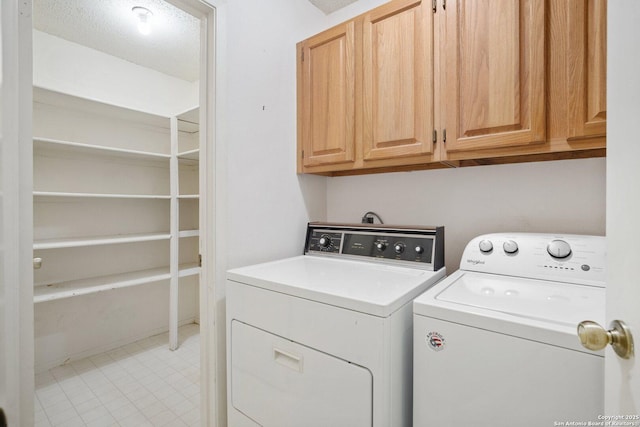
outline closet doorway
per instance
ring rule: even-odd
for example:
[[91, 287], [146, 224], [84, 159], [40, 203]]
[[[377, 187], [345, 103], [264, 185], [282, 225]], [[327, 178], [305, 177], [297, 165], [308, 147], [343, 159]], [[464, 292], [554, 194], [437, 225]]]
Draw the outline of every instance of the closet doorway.
[[199, 402], [210, 400], [208, 384], [201, 384], [208, 376], [206, 339], [200, 352], [199, 324], [207, 324], [208, 303], [199, 298], [212, 264], [209, 237], [213, 222], [213, 201], [206, 199], [213, 185], [210, 172], [213, 168], [213, 72], [211, 66], [215, 9], [197, 0], [116, 0], [102, 3], [94, 0], [33, 0], [34, 327], [36, 384], [35, 425], [193, 425], [208, 424], [210, 415]]

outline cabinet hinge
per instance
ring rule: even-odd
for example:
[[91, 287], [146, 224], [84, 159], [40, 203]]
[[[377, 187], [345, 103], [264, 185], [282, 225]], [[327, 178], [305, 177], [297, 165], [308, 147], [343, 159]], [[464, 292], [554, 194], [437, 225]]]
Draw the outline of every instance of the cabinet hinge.
[[200, 253], [198, 256], [199, 260], [198, 263], [199, 267], [202, 267], [202, 256]]
[[305, 48], [301, 49], [301, 62], [304, 62], [304, 49]]
[[435, 144], [437, 141], [437, 130], [434, 129], [433, 131], [432, 138], [432, 142]]
[[446, 143], [446, 129], [443, 129], [443, 143]]
[[432, 0], [432, 9], [435, 14], [437, 11], [437, 0]]
[[443, 10], [446, 10], [446, 0], [443, 0]]
[[301, 152], [302, 159], [304, 159], [304, 158], [305, 153], [303, 149]]

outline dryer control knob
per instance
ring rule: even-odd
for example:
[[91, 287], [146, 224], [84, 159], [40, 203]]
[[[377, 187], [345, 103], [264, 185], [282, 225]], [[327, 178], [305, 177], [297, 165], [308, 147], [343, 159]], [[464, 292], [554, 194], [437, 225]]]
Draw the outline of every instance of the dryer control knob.
[[504, 242], [503, 247], [504, 252], [508, 254], [513, 254], [517, 252], [518, 250], [518, 246], [516, 242], [512, 240], [507, 240], [509, 241]]
[[325, 235], [321, 237], [318, 242], [321, 247], [326, 248], [330, 246], [332, 242], [330, 237]]
[[376, 249], [380, 252], [382, 252], [387, 248], [387, 244], [386, 242], [378, 241], [375, 245]]
[[416, 248], [414, 249], [417, 254], [422, 254], [424, 252], [424, 248], [423, 247], [418, 245], [418, 246], [414, 247]]
[[491, 241], [486, 239], [479, 241], [479, 248], [481, 252], [486, 253], [491, 252], [493, 249], [493, 245]]
[[394, 245], [394, 251], [398, 254], [399, 254], [403, 253], [406, 247], [404, 243], [400, 242], [399, 242]]
[[567, 258], [572, 252], [571, 247], [566, 241], [557, 239], [550, 242], [547, 246], [547, 252], [553, 257], [559, 259]]

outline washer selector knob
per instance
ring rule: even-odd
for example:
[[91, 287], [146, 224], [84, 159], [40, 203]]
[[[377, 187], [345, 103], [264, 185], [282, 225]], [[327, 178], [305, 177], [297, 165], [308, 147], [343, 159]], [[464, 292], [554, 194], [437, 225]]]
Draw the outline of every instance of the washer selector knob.
[[417, 254], [422, 254], [424, 252], [424, 248], [421, 246], [419, 245], [414, 248], [414, 249]]
[[383, 252], [387, 247], [387, 243], [382, 241], [377, 241], [375, 245], [376, 249], [380, 252]]
[[547, 246], [547, 251], [553, 258], [560, 259], [567, 258], [572, 253], [571, 246], [564, 240], [557, 239], [550, 242]]
[[503, 245], [503, 249], [505, 253], [510, 254], [515, 254], [518, 250], [518, 246], [516, 242], [512, 240], [507, 240]]
[[398, 254], [402, 254], [405, 250], [406, 246], [404, 243], [400, 242], [399, 242], [394, 245], [394, 251]]
[[493, 249], [493, 245], [491, 241], [486, 239], [484, 239], [479, 242], [479, 247], [480, 251], [484, 253], [488, 253], [492, 251]]

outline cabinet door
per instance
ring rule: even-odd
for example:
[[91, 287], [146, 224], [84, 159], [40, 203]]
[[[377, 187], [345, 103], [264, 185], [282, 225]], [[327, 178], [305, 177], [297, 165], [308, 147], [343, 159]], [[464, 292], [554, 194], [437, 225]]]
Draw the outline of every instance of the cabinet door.
[[364, 159], [369, 160], [428, 154], [433, 152], [432, 134], [433, 130], [433, 15], [430, 2], [415, 0], [395, 0], [364, 15], [363, 30], [363, 138]]
[[544, 0], [449, 0], [444, 13], [446, 42], [444, 56], [444, 93], [441, 101], [446, 115], [445, 121], [447, 134], [446, 147], [447, 152], [507, 148], [543, 142], [545, 138], [545, 56], [544, 48], [545, 32]]
[[350, 162], [354, 161], [355, 129], [355, 21], [350, 21], [304, 41], [299, 44], [298, 55], [298, 121], [299, 159], [304, 167]]
[[568, 107], [569, 117], [568, 138], [575, 138], [602, 135], [606, 134], [606, 64], [607, 0], [572, 0], [567, 2], [567, 33], [569, 37], [567, 50], [568, 56], [567, 80], [569, 85]]

